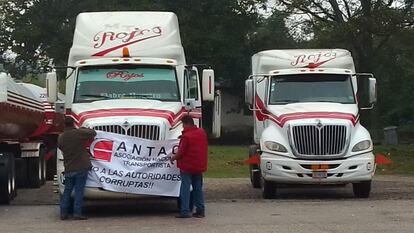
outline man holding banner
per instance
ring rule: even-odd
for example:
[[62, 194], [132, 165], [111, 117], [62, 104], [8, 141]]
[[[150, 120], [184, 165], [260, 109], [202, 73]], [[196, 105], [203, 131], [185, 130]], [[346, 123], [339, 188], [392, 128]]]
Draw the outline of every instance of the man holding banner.
[[93, 129], [82, 128], [76, 129], [74, 126], [74, 120], [70, 117], [66, 117], [65, 122], [65, 128], [64, 133], [59, 136], [58, 145], [63, 154], [65, 171], [64, 175], [65, 179], [65, 187], [60, 204], [60, 217], [62, 221], [68, 219], [68, 215], [71, 204], [71, 194], [74, 188], [74, 193], [73, 218], [75, 220], [84, 220], [87, 218], [82, 213], [84, 190], [89, 171], [93, 167], [89, 158], [89, 154], [86, 149], [86, 144], [88, 140], [91, 140], [95, 137], [96, 133]]
[[[184, 130], [183, 130], [177, 154], [171, 157], [171, 161], [177, 160], [177, 166], [180, 170], [181, 183], [180, 192], [180, 198], [181, 202], [180, 211], [180, 215], [176, 216], [178, 218], [191, 218], [190, 207], [190, 196], [191, 194], [197, 211], [191, 216], [201, 218], [205, 217], [204, 195], [202, 190], [203, 180], [203, 174], [201, 174], [207, 170], [208, 143], [206, 134], [204, 130], [195, 126], [192, 117], [188, 115], [185, 115], [182, 120]], [[191, 193], [191, 185], [193, 189]]]

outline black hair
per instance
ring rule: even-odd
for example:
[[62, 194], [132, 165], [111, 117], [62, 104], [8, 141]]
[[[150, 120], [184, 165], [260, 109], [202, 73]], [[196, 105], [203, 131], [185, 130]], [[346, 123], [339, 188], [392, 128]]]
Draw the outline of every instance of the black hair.
[[70, 128], [70, 127], [74, 127], [75, 126], [74, 124], [75, 122], [73, 118], [68, 116], [66, 116], [65, 119], [65, 127]]
[[194, 125], [194, 121], [192, 117], [189, 115], [185, 115], [181, 120], [181, 121], [183, 124], [184, 125], [192, 125], [190, 126]]

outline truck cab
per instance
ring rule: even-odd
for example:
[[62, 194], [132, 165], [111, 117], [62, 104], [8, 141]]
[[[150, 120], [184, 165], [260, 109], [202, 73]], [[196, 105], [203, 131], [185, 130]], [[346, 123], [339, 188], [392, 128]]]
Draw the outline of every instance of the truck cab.
[[[190, 113], [199, 127], [202, 123], [202, 107], [203, 101], [210, 101], [219, 104], [220, 96], [214, 91], [214, 71], [210, 69], [203, 69], [201, 77], [196, 66], [186, 64], [185, 56], [180, 37], [177, 17], [174, 13], [166, 12], [95, 12], [78, 14], [72, 47], [69, 55], [66, 85], [66, 115], [74, 119], [78, 127], [82, 127], [140, 138], [154, 140], [176, 139], [181, 135], [182, 127], [180, 120], [185, 115]], [[85, 195], [90, 198], [123, 197], [128, 194], [108, 192], [92, 188], [87, 188]], [[63, 192], [63, 155], [59, 152], [57, 165], [60, 189]], [[216, 125], [213, 136], [219, 136], [221, 127]], [[220, 121], [219, 110], [214, 116], [217, 125]]]
[[[271, 198], [275, 197], [278, 184], [345, 184], [352, 183], [355, 197], [368, 197], [370, 192], [372, 178], [375, 172], [375, 161], [372, 142], [369, 132], [360, 123], [360, 110], [371, 108], [376, 100], [376, 81], [371, 74], [356, 74], [351, 52], [341, 49], [297, 50], [270, 50], [257, 53], [252, 58], [252, 74], [246, 82], [246, 102], [254, 113], [254, 140], [255, 144], [250, 147], [249, 157], [259, 156], [259, 164], [250, 165], [250, 174], [253, 187], [262, 189], [264, 198]], [[368, 106], [362, 106], [359, 99], [362, 91], [358, 89], [358, 79], [366, 81], [367, 85], [366, 92], [369, 102]]]

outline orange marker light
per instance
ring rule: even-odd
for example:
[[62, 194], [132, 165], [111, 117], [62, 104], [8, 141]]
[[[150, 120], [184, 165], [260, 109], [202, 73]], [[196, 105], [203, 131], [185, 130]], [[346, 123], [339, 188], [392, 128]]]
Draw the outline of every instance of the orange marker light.
[[125, 57], [130, 57], [129, 49], [126, 47], [124, 47], [122, 51], [122, 56]]

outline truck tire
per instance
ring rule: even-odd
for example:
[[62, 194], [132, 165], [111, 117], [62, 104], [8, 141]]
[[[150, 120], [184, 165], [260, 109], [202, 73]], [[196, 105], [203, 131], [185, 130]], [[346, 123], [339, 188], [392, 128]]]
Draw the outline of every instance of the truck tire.
[[268, 181], [266, 181], [262, 176], [261, 181], [262, 191], [262, 195], [264, 199], [274, 199], [276, 196], [276, 184], [274, 182]]
[[55, 150], [52, 152], [49, 153], [53, 153], [53, 156], [49, 158], [46, 162], [46, 180], [48, 181], [52, 181], [57, 173], [56, 165], [57, 163], [57, 159], [56, 150]]
[[[261, 188], [261, 174], [259, 165], [251, 164], [249, 166], [249, 171], [251, 183], [253, 188]], [[258, 147], [257, 145], [250, 145], [249, 148], [249, 158], [250, 158], [256, 154]]]
[[12, 199], [17, 195], [15, 184], [15, 175], [14, 160], [14, 156], [12, 153], [4, 152], [0, 152], [0, 204], [9, 204]]
[[46, 180], [46, 169], [47, 171], [45, 156], [46, 158], [46, 149], [43, 147], [41, 147], [39, 152], [39, 156], [41, 167], [41, 185], [45, 184]]
[[364, 181], [357, 183], [353, 183], [353, 192], [355, 197], [358, 198], [367, 198], [370, 196], [371, 186], [371, 181]]
[[29, 187], [34, 188], [39, 188], [43, 183], [44, 185], [45, 178], [45, 174], [44, 169], [46, 169], [45, 166], [44, 153], [44, 149], [40, 148], [39, 155], [39, 157], [35, 157], [27, 158], [28, 174]]

